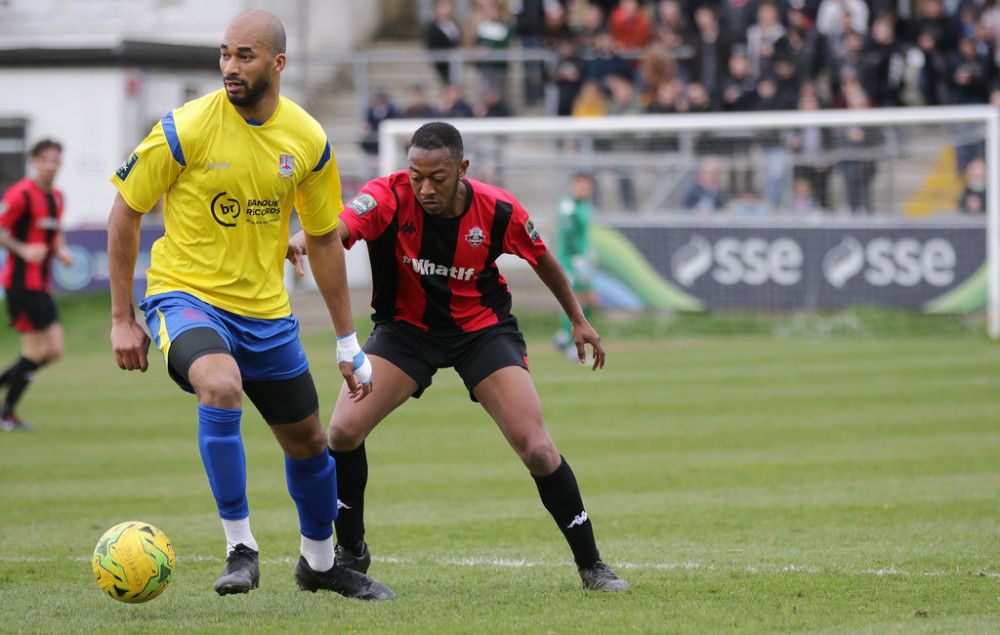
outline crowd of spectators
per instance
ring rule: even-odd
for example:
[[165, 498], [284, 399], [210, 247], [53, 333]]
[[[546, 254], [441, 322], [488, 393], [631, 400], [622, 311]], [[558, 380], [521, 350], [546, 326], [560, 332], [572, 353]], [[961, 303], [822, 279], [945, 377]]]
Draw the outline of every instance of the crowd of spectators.
[[[444, 98], [440, 106], [426, 111], [443, 116], [501, 116], [540, 106], [548, 88], [551, 115], [580, 116], [645, 113], [738, 112], [764, 110], [1000, 103], [1000, 6], [996, 0], [621, 0], [469, 0], [464, 22], [455, 21], [453, 0], [436, 1], [433, 21], [426, 25], [426, 46], [435, 53], [461, 47], [484, 56], [471, 61], [479, 75], [479, 94], [468, 100], [454, 81], [453, 67], [437, 58], [435, 65]], [[781, 151], [797, 154], [796, 171], [784, 184], [777, 174], [764, 185], [763, 198], [771, 204], [808, 185], [818, 206], [827, 206], [829, 167], [810, 162], [808, 155], [833, 146], [872, 146], [871, 129], [853, 129], [830, 135], [828, 131], [800, 131], [781, 141]], [[523, 88], [512, 90], [508, 62], [485, 54], [515, 46], [548, 52], [547, 61], [523, 61]], [[875, 171], [868, 162], [858, 161], [836, 167], [863, 185], [847, 193], [852, 212], [867, 213], [870, 181]], [[982, 150], [976, 144], [956, 147], [956, 171], [962, 175]], [[520, 93], [524, 98], [512, 105], [503, 96]], [[367, 125], [374, 131], [378, 125], [377, 112]], [[386, 112], [377, 102], [375, 111]]]

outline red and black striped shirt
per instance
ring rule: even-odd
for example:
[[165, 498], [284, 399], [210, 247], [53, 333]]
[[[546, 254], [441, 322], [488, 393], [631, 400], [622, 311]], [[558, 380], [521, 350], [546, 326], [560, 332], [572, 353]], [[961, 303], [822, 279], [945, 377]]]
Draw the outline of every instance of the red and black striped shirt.
[[[29, 178], [24, 178], [13, 185], [5, 192], [0, 205], [0, 224], [14, 240], [29, 244], [47, 245], [50, 254], [55, 253], [57, 237], [63, 210], [63, 197], [59, 190], [43, 191]], [[51, 291], [51, 258], [45, 258], [41, 263], [29, 263], [9, 252], [0, 277], [5, 289], [18, 288], [35, 291]]]
[[464, 213], [454, 218], [441, 218], [425, 213], [415, 199], [406, 170], [389, 176], [369, 181], [346, 206], [340, 218], [351, 229], [349, 246], [361, 238], [367, 242], [373, 278], [372, 309], [374, 322], [406, 321], [432, 333], [442, 334], [477, 331], [495, 324], [511, 314], [512, 300], [506, 281], [496, 265], [497, 258], [504, 253], [519, 256], [534, 266], [547, 249], [525, 210], [509, 192], [468, 178], [462, 182], [469, 188]]

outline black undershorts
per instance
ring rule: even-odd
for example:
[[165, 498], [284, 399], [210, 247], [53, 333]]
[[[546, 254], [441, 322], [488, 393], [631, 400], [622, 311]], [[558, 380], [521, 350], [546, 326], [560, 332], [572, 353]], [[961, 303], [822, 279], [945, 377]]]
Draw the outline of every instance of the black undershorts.
[[[243, 381], [243, 391], [269, 425], [277, 425], [295, 423], [305, 419], [318, 410], [319, 404], [317, 392], [311, 374], [308, 370], [298, 376], [288, 379], [269, 381]], [[214, 353], [231, 354], [221, 336], [212, 328], [194, 328], [183, 332], [171, 344], [168, 363], [168, 374], [180, 387], [189, 392], [194, 392], [187, 375], [192, 363], [201, 356]]]

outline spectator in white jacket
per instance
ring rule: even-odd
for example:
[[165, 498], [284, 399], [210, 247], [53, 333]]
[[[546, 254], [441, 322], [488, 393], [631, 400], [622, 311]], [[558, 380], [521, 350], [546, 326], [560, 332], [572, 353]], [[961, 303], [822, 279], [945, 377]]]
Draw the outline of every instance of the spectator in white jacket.
[[845, 15], [849, 13], [851, 29], [859, 33], [867, 34], [868, 30], [869, 10], [868, 6], [864, 0], [821, 0], [817, 13], [816, 28], [820, 33], [829, 38], [838, 38], [843, 29]]

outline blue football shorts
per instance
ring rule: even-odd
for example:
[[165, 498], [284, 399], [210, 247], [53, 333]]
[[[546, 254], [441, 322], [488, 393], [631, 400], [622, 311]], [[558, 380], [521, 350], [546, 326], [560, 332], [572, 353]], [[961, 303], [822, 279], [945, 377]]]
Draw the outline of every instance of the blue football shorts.
[[[244, 382], [277, 381], [292, 379], [308, 372], [309, 366], [307, 357], [299, 339], [299, 324], [294, 316], [272, 319], [250, 318], [219, 309], [185, 292], [168, 292], [147, 297], [138, 304], [144, 313], [148, 328], [165, 361], [169, 362], [170, 346], [182, 333], [195, 328], [210, 328], [220, 336], [239, 366]], [[177, 382], [177, 376], [170, 374]]]

